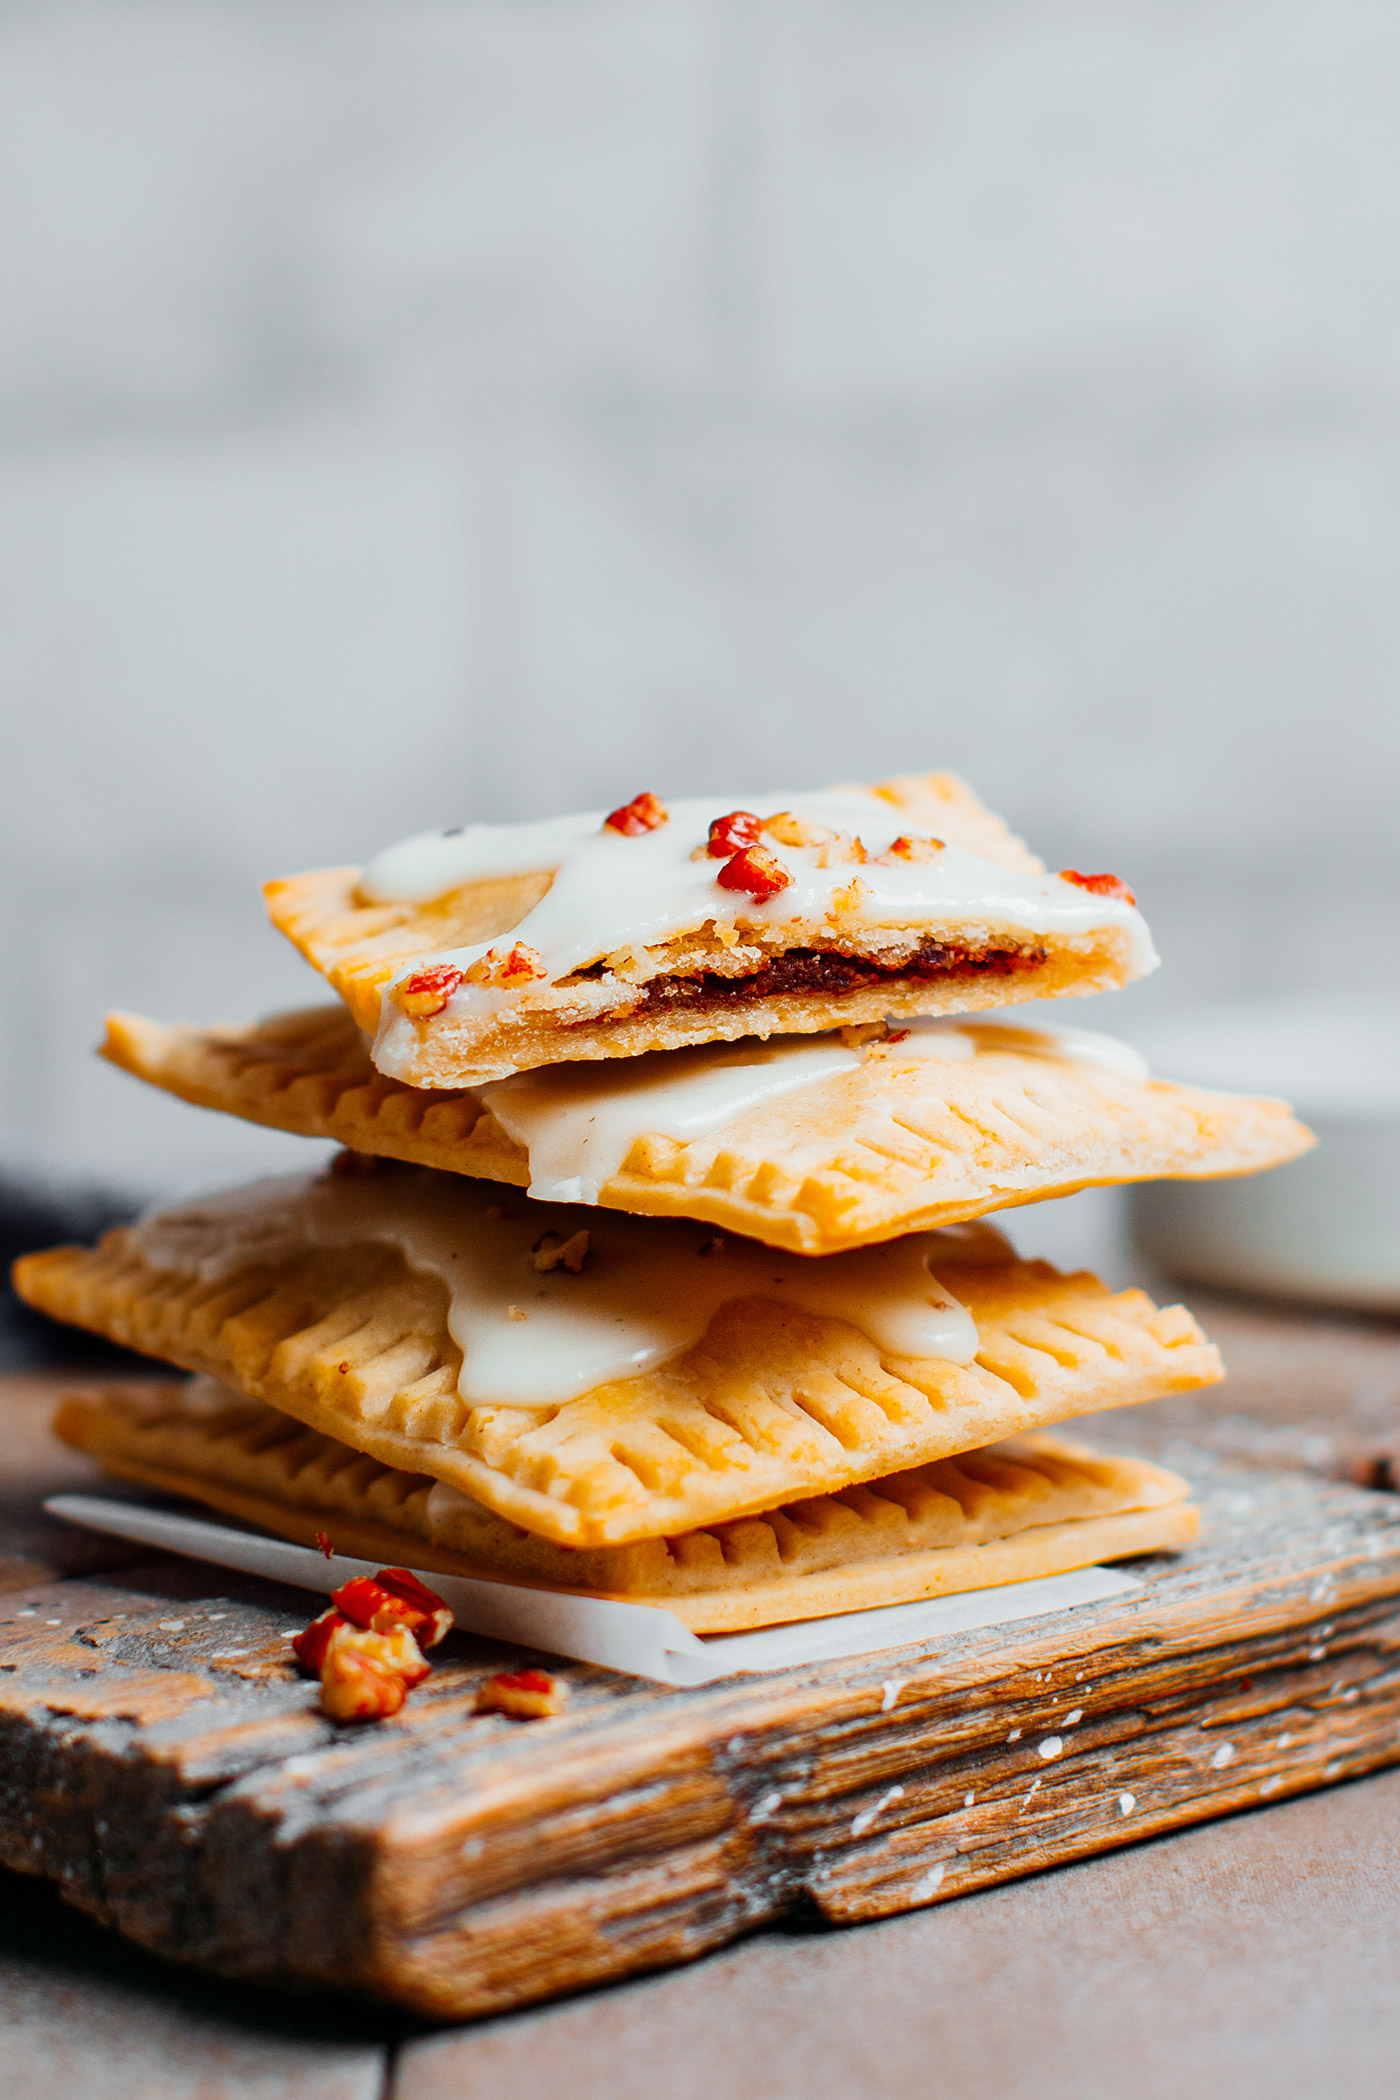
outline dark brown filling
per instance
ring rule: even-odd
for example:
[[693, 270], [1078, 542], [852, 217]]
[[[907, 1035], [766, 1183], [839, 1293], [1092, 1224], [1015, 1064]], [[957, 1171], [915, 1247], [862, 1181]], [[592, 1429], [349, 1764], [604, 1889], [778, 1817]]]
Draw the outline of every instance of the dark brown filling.
[[1045, 949], [972, 951], [930, 940], [899, 964], [883, 964], [870, 958], [802, 948], [775, 957], [756, 973], [732, 978], [709, 973], [686, 977], [652, 979], [643, 989], [638, 1011], [677, 1006], [713, 1006], [798, 993], [846, 994], [901, 980], [929, 981], [954, 976], [1005, 976], [1042, 966], [1046, 959]]

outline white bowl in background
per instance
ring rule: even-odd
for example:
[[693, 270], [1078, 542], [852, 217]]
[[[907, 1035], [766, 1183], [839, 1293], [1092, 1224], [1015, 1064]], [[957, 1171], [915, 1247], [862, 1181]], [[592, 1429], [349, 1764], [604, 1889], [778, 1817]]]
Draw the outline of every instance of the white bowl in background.
[[1369, 1311], [1400, 1312], [1400, 1001], [1382, 996], [1331, 998], [1284, 995], [1227, 1002], [1180, 1015], [1137, 1034], [1156, 1076], [1286, 1099], [1320, 1139], [1316, 1151], [1261, 1175], [1216, 1181], [1147, 1183], [1130, 1191], [1133, 1238], [1154, 1263], [1182, 1279]]

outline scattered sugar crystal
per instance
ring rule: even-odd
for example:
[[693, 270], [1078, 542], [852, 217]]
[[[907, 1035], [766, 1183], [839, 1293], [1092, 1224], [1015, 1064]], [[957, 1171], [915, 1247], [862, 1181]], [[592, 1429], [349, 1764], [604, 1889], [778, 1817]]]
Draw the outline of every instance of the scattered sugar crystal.
[[1121, 1792], [1118, 1797], [1118, 1807], [1120, 1816], [1126, 1817], [1132, 1813], [1136, 1806], [1136, 1798], [1131, 1792]]
[[1236, 1754], [1235, 1749], [1232, 1743], [1227, 1742], [1220, 1745], [1211, 1758], [1210, 1763], [1212, 1769], [1222, 1769], [1232, 1763]]
[[1071, 1728], [1083, 1720], [1083, 1709], [1075, 1708], [1066, 1715], [1064, 1725]]
[[1038, 1747], [1038, 1753], [1042, 1759], [1050, 1760], [1061, 1754], [1064, 1746], [1062, 1737], [1055, 1734], [1042, 1740]]
[[888, 1790], [874, 1805], [858, 1814], [853, 1820], [851, 1826], [851, 1836], [858, 1837], [871, 1827], [881, 1813], [895, 1800], [903, 1796], [904, 1790], [902, 1786], [896, 1785]]

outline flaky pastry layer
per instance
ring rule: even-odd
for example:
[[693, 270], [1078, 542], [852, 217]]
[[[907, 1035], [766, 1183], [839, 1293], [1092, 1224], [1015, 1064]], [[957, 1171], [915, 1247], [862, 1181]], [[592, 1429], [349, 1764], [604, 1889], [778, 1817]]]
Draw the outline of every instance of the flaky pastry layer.
[[1035, 1435], [730, 1523], [628, 1546], [576, 1550], [546, 1542], [422, 1476], [395, 1471], [262, 1405], [222, 1390], [167, 1386], [74, 1395], [61, 1405], [54, 1425], [60, 1436], [120, 1476], [188, 1496], [305, 1545], [327, 1530], [336, 1551], [444, 1573], [513, 1580], [575, 1593], [666, 1605], [697, 1632], [729, 1631], [1020, 1580], [1188, 1541], [1198, 1525], [1186, 1482], [1161, 1468]]
[[[655, 1132], [640, 1135], [598, 1199], [604, 1207], [648, 1215], [693, 1217], [797, 1253], [826, 1254], [1104, 1183], [1245, 1174], [1278, 1164], [1307, 1148], [1312, 1139], [1282, 1103], [1128, 1078], [1094, 1066], [996, 1047], [1007, 1036], [989, 1031], [973, 1059], [958, 1061], [912, 1056], [896, 1043], [867, 1045], [859, 1068], [743, 1113], [723, 1130], [686, 1142]], [[275, 1016], [246, 1028], [167, 1027], [127, 1013], [109, 1016], [103, 1054], [123, 1069], [190, 1102], [298, 1134], [335, 1140], [354, 1150], [522, 1186], [530, 1179], [527, 1153], [469, 1093], [420, 1091], [376, 1073], [350, 1014], [335, 1006]]]
[[1223, 1375], [1218, 1355], [1182, 1306], [1158, 1310], [1140, 1290], [1112, 1293], [1090, 1275], [1063, 1276], [1044, 1263], [940, 1263], [939, 1278], [976, 1319], [979, 1355], [969, 1364], [892, 1357], [843, 1319], [813, 1316], [754, 1296], [723, 1305], [696, 1346], [647, 1374], [602, 1385], [569, 1402], [531, 1407], [467, 1403], [457, 1390], [462, 1355], [447, 1330], [447, 1288], [380, 1242], [325, 1249], [264, 1266], [219, 1267], [221, 1226], [211, 1220], [206, 1248], [191, 1242], [187, 1272], [150, 1266], [125, 1228], [108, 1234], [97, 1249], [60, 1248], [22, 1258], [14, 1272], [19, 1293], [38, 1309], [185, 1368], [209, 1374], [399, 1471], [429, 1474], [528, 1531], [567, 1546], [617, 1545], [694, 1530], [980, 1447], [1074, 1415], [1207, 1385]]
[[[827, 922], [768, 928], [756, 920], [736, 945], [697, 930], [654, 951], [636, 983], [614, 970], [523, 990], [487, 1020], [447, 1009], [415, 1020], [397, 1019], [392, 1050], [382, 1042], [376, 1056], [382, 1067], [416, 1088], [446, 1088], [555, 1062], [609, 1058], [757, 1035], [804, 1033], [898, 1017], [971, 1011], [1033, 999], [1087, 994], [1124, 984], [1138, 973], [1128, 933], [1112, 924], [1086, 934], [1032, 933], [951, 913], [926, 931], [949, 949], [947, 961], [908, 972], [901, 967], [920, 938], [906, 930], [861, 927], [838, 937]], [[427, 903], [374, 904], [361, 893], [359, 868], [338, 868], [278, 879], [264, 886], [269, 916], [345, 1001], [363, 1031], [376, 1035], [386, 986], [415, 960], [497, 939], [515, 928], [551, 887], [551, 871], [475, 881]], [[884, 782], [873, 791], [908, 816], [908, 823], [1014, 873], [1040, 875], [1043, 864], [959, 781], [941, 773]], [[876, 983], [765, 989], [762, 972], [793, 954], [864, 961], [885, 972]]]

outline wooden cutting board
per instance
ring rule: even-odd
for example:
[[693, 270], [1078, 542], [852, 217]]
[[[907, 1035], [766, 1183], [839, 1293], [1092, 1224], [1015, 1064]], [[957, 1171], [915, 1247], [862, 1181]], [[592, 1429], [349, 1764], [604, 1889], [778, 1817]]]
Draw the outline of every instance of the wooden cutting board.
[[[434, 1676], [394, 1721], [356, 1730], [331, 1727], [286, 1661], [286, 1633], [314, 1608], [306, 1596], [47, 1528], [15, 1489], [21, 1527], [0, 1570], [0, 1854], [9, 1865], [55, 1878], [69, 1900], [154, 1950], [228, 1975], [378, 1993], [426, 2013], [462, 2018], [690, 1958], [786, 1911], [846, 1922], [883, 1916], [1400, 1761], [1400, 1498], [1277, 1464], [1230, 1465], [1204, 1442], [1182, 1445], [1182, 1416], [1138, 1409], [1114, 1421], [1112, 1439], [1189, 1470], [1204, 1506], [1203, 1541], [1185, 1555], [1139, 1563], [1147, 1587], [1133, 1597], [918, 1647], [679, 1692], [567, 1663], [574, 1696], [560, 1718], [525, 1724], [471, 1711], [477, 1681], [521, 1652], [454, 1635]], [[65, 1485], [51, 1468], [29, 1486]]]

